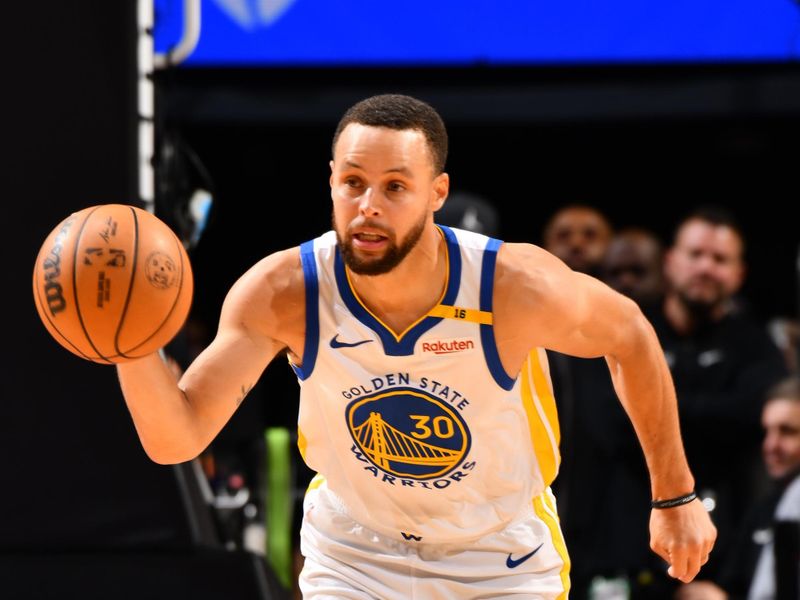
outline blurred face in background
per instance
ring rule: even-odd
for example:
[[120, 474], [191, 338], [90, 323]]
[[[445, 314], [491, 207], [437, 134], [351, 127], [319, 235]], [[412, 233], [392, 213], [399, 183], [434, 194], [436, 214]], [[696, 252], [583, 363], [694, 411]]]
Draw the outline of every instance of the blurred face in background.
[[740, 288], [744, 278], [743, 245], [739, 234], [733, 229], [724, 225], [718, 225], [698, 219], [692, 219], [683, 224], [677, 234], [675, 243], [668, 253], [665, 265], [665, 274], [670, 288], [688, 308], [709, 312], [724, 306], [727, 301]]
[[762, 414], [762, 424], [765, 431], [765, 436], [762, 448], [764, 464], [769, 475], [775, 479], [781, 479], [794, 474], [800, 471], [800, 401], [789, 399], [778, 398], [769, 401], [765, 404]]
[[658, 239], [651, 233], [641, 230], [623, 231], [613, 238], [606, 253], [603, 265], [603, 278], [611, 287], [640, 304], [653, 304], [660, 298], [663, 291], [662, 248]]
[[544, 247], [558, 257], [574, 270], [593, 274], [598, 271], [611, 238], [611, 228], [604, 215], [589, 207], [569, 207], [558, 212], [549, 222], [544, 233]]

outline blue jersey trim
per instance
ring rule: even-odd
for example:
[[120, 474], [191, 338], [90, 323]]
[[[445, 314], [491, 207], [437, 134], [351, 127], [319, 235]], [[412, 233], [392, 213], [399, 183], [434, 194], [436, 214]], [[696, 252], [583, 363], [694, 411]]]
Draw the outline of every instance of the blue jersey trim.
[[[516, 380], [508, 376], [501, 363], [492, 325], [481, 324], [480, 329], [482, 345], [487, 366], [496, 382], [500, 387], [508, 391], [512, 389]], [[499, 239], [490, 238], [484, 251], [481, 274], [480, 301], [480, 310], [492, 313], [493, 289], [497, 253], [502, 243]]]
[[[385, 354], [391, 356], [408, 356], [413, 354], [415, 345], [419, 338], [442, 320], [442, 317], [426, 317], [409, 330], [398, 340], [393, 332], [370, 313], [359, 301], [355, 296], [349, 284], [343, 259], [337, 246], [335, 257], [334, 269], [337, 285], [341, 296], [345, 304], [352, 314], [362, 323], [374, 331], [382, 342]], [[439, 226], [443, 233], [448, 247], [448, 285], [441, 303], [447, 305], [453, 305], [458, 294], [461, 276], [461, 254], [456, 236], [448, 227]]]
[[[448, 287], [442, 300], [441, 304], [453, 306], [455, 302], [458, 294], [460, 285], [462, 265], [460, 248], [455, 233], [448, 227], [440, 224], [439, 227], [444, 234], [448, 246], [449, 268], [449, 276]], [[438, 318], [437, 322], [442, 319]]]
[[306, 327], [302, 366], [291, 365], [299, 379], [304, 380], [311, 375], [316, 361], [319, 343], [319, 297], [317, 271], [314, 250], [314, 240], [303, 243], [300, 247], [305, 286], [305, 316]]

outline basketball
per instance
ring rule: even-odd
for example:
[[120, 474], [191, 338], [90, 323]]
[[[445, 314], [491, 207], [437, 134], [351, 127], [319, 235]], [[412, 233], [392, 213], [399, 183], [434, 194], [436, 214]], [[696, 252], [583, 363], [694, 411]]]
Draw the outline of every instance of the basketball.
[[72, 214], [54, 228], [41, 246], [33, 272], [33, 290], [36, 309], [46, 329], [59, 344], [81, 358], [104, 364], [120, 363], [143, 357], [160, 349], [178, 333], [188, 316], [193, 294], [193, 278], [188, 256], [181, 241], [165, 223], [147, 211], [124, 204], [107, 204], [88, 207]]

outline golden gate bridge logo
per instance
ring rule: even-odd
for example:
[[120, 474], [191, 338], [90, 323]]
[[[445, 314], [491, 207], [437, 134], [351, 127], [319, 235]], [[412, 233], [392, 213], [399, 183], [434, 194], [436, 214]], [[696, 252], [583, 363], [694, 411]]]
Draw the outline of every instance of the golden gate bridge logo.
[[439, 399], [416, 389], [396, 388], [390, 391], [358, 399], [347, 406], [348, 427], [355, 442], [366, 458], [374, 465], [385, 472], [396, 476], [417, 479], [429, 479], [443, 476], [461, 463], [469, 451], [470, 439], [465, 422], [455, 409]]

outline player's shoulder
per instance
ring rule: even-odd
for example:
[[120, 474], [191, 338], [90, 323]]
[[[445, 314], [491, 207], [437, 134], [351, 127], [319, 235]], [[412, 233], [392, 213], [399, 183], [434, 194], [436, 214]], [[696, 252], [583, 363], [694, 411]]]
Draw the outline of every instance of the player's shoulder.
[[240, 276], [227, 293], [220, 317], [220, 331], [245, 332], [253, 340], [272, 340], [292, 349], [296, 352], [302, 348], [302, 335], [305, 319], [304, 284], [303, 273], [299, 248], [291, 248], [265, 256]]
[[274, 310], [282, 312], [298, 304], [302, 305], [304, 298], [304, 281], [300, 250], [298, 246], [275, 252], [261, 259], [240, 276], [228, 292], [228, 301], [241, 304], [244, 309], [257, 311]]
[[495, 290], [500, 291], [507, 289], [511, 291], [524, 291], [535, 295], [547, 294], [558, 290], [563, 283], [573, 272], [559, 259], [543, 248], [530, 243], [504, 243], [498, 253], [495, 282]]
[[524, 319], [532, 320], [537, 326], [546, 324], [555, 319], [562, 319], [565, 313], [577, 314], [584, 306], [588, 293], [600, 283], [592, 277], [572, 270], [560, 259], [543, 248], [528, 243], [509, 243], [502, 246], [498, 255], [494, 287], [494, 300], [495, 312], [513, 320]]

